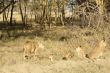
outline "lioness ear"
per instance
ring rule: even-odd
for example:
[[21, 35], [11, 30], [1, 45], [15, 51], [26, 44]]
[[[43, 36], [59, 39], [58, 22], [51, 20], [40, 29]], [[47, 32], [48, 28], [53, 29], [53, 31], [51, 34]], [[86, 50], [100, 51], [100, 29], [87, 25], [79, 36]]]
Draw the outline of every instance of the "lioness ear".
[[105, 37], [104, 36], [102, 40], [105, 41]]
[[83, 47], [81, 45], [78, 47]]

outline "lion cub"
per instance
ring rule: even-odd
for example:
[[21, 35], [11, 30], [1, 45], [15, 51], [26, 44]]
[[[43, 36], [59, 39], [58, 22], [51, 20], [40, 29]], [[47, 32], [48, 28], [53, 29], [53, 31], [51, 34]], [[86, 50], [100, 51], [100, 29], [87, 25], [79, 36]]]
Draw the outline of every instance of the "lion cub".
[[24, 54], [24, 59], [27, 59], [33, 55], [31, 54], [36, 55], [37, 50], [40, 48], [44, 48], [43, 44], [39, 42], [31, 41], [26, 41], [23, 46]]
[[86, 57], [92, 59], [93, 60], [97, 58], [98, 58], [103, 55], [104, 47], [105, 49], [106, 44], [105, 40], [101, 40], [97, 46], [88, 54], [87, 53]]
[[85, 54], [83, 48], [82, 50], [81, 46], [80, 46], [76, 48], [76, 50], [78, 57], [83, 58], [85, 58]]

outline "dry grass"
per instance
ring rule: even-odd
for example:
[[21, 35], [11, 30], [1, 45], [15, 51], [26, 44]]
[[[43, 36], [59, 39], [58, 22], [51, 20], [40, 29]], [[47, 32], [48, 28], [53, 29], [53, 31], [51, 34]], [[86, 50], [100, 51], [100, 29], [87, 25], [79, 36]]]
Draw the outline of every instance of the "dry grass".
[[[48, 72], [50, 73], [54, 72], [55, 73], [59, 73], [58, 71], [62, 71], [60, 73], [66, 73], [70, 71], [70, 73], [74, 72], [77, 73], [81, 72], [84, 73], [91, 73], [89, 72], [98, 73], [105, 73], [109, 72], [108, 67], [109, 69], [109, 65], [107, 65], [109, 59], [109, 51], [110, 50], [105, 50], [103, 57], [98, 60], [94, 61], [96, 62], [91, 62], [90, 60], [86, 59], [80, 59], [77, 55], [76, 51], [75, 50], [78, 46], [82, 46], [82, 47], [85, 52], [85, 53], [89, 53], [95, 46], [96, 43], [103, 37], [105, 37], [108, 43], [110, 41], [107, 36], [108, 36], [110, 32], [106, 29], [103, 31], [100, 29], [95, 30], [91, 28], [79, 28], [78, 26], [74, 26], [72, 27], [55, 27], [43, 33], [42, 37], [39, 37], [35, 36], [34, 38], [26, 37], [20, 37], [14, 40], [13, 40], [6, 42], [2, 42], [1, 40], [0, 49], [0, 67], [1, 67], [0, 71], [6, 73], [12, 73], [11, 71], [12, 69], [14, 73], [21, 72], [25, 73], [29, 73], [30, 70], [32, 72], [30, 73], [35, 73], [37, 69], [37, 72], [42, 73], [42, 71]], [[39, 41], [43, 43], [45, 47], [45, 49], [39, 49], [38, 56], [39, 57], [28, 59], [30, 60], [24, 60], [23, 57], [23, 46], [22, 44], [28, 40], [32, 40]], [[108, 44], [107, 47], [109, 49], [110, 46]], [[50, 57], [52, 57], [53, 60], [51, 61]], [[63, 59], [65, 57], [68, 59]], [[19, 69], [21, 70], [18, 71], [16, 70]], [[25, 70], [29, 70], [28, 72]], [[51, 71], [50, 69], [51, 66]], [[20, 69], [21, 68], [22, 68], [22, 70]], [[106, 63], [106, 67], [105, 65]], [[34, 69], [33, 67], [34, 65]], [[43, 67], [43, 71], [42, 69]]]

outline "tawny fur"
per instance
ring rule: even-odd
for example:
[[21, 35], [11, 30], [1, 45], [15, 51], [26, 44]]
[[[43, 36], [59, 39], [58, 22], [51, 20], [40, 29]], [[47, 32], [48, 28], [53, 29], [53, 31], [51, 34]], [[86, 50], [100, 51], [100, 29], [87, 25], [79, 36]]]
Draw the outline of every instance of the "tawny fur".
[[106, 45], [106, 43], [103, 39], [102, 41], [100, 41], [98, 45], [88, 54], [87, 55], [88, 58], [92, 59], [96, 59], [103, 55], [103, 52]]
[[81, 46], [80, 46], [76, 48], [76, 50], [78, 57], [83, 58], [85, 58], [85, 54], [83, 48], [82, 50]]
[[53, 56], [54, 55], [50, 55], [49, 58], [52, 63], [54, 61]]
[[39, 48], [44, 48], [44, 45], [43, 47], [42, 43], [37, 42], [33, 41], [26, 41], [24, 44], [23, 48], [24, 50], [24, 59], [31, 57], [32, 54], [34, 54], [34, 56]]

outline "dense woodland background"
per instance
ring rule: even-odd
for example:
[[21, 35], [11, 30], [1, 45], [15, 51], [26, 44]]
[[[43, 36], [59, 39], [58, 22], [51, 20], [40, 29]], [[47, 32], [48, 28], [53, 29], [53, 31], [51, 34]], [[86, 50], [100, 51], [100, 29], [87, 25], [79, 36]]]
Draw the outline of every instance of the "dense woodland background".
[[75, 25], [81, 27], [79, 28], [83, 28], [87, 27], [90, 28], [94, 28], [96, 29], [100, 27], [103, 27], [110, 24], [110, 1], [108, 0], [0, 0], [0, 38], [2, 39], [12, 37], [16, 38], [21, 35], [23, 35], [24, 34], [19, 34], [17, 33], [21, 32], [25, 34], [26, 32], [30, 32], [33, 30], [35, 30], [34, 34], [40, 33], [40, 32], [48, 30], [52, 28], [52, 27], [59, 26], [71, 26], [71, 27]]

